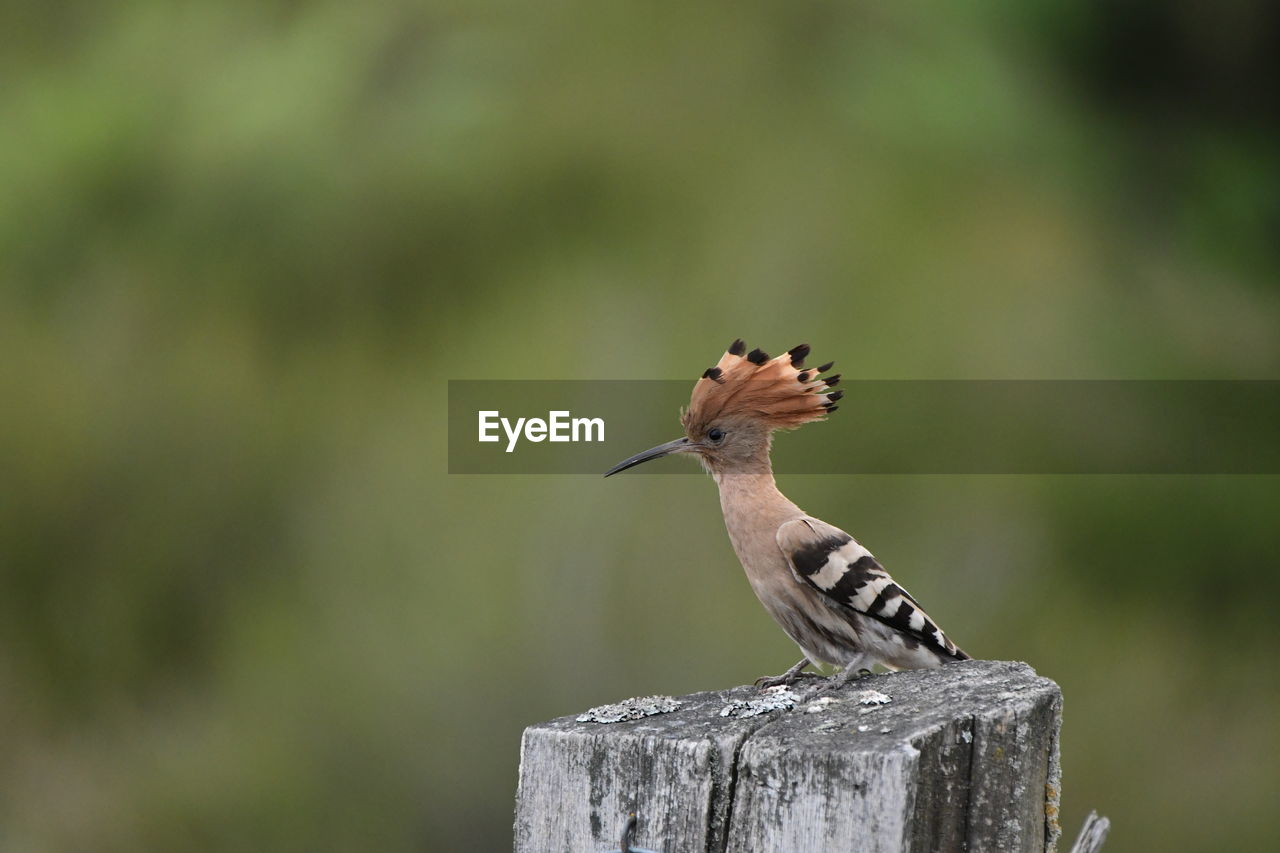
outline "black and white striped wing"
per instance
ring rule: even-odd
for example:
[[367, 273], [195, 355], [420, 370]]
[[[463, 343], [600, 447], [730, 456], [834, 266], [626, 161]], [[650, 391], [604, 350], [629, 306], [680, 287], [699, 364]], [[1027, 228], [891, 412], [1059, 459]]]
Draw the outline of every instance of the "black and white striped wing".
[[952, 642], [906, 590], [899, 586], [868, 551], [847, 533], [818, 519], [803, 517], [782, 524], [777, 534], [777, 541], [798, 581], [811, 586], [837, 605], [850, 608], [918, 641], [943, 657], [962, 660], [969, 657]]

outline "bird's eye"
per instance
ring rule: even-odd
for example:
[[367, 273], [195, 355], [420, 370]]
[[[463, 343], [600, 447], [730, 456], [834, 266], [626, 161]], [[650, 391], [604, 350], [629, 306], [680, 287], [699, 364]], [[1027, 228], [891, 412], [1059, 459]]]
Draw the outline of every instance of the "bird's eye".
[[713, 428], [708, 431], [707, 436], [710, 441], [714, 443], [718, 443], [723, 440], [725, 434], [720, 428]]

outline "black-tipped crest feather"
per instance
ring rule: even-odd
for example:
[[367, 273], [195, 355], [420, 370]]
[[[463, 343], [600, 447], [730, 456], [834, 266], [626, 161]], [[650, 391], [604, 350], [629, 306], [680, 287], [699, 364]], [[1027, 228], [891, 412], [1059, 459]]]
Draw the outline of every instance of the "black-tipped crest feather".
[[790, 429], [821, 418], [827, 411], [825, 407], [830, 401], [823, 395], [828, 389], [813, 369], [801, 370], [800, 362], [809, 355], [810, 346], [802, 343], [774, 359], [758, 347], [745, 355], [746, 344], [738, 338], [717, 364], [703, 373], [701, 377], [712, 381], [696, 383], [688, 408], [681, 419], [689, 438], [699, 438], [718, 418], [737, 417], [760, 421], [771, 429]]

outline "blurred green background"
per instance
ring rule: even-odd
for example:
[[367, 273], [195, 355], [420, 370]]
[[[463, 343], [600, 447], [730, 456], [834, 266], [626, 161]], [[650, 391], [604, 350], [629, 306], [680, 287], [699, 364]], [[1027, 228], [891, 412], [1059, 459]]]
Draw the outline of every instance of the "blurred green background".
[[[796, 652], [751, 596], [724, 534], [712, 482], [701, 476], [451, 478], [446, 473], [446, 379], [695, 378], [736, 335], [773, 352], [803, 341], [861, 378], [1275, 378], [1280, 372], [1280, 174], [1274, 8], [1264, 3], [848, 3], [39, 3], [22, 0], [0, 11], [0, 850], [505, 849], [523, 725], [628, 696], [726, 687], [783, 669]], [[973, 655], [1026, 660], [1065, 689], [1063, 827], [1070, 839], [1090, 807], [1111, 816], [1116, 850], [1260, 849], [1273, 839], [1280, 747], [1277, 620], [1280, 479], [1263, 477], [784, 477], [781, 487], [803, 507], [857, 534]], [[653, 443], [675, 436], [676, 412], [652, 412]], [[837, 454], [857, 420], [819, 425]]]

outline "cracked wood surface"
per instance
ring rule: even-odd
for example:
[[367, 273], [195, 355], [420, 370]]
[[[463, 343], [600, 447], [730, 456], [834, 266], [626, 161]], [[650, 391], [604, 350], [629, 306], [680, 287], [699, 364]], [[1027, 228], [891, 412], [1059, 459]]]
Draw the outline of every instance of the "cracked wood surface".
[[663, 853], [843, 849], [874, 851], [993, 850], [1045, 851], [1057, 841], [1059, 688], [1021, 662], [969, 661], [933, 670], [874, 675], [818, 697], [812, 685], [798, 685], [793, 709], [787, 695], [743, 687], [679, 697], [676, 710], [608, 723], [593, 720], [618, 718], [616, 708], [551, 721], [526, 728], [522, 741], [515, 832], [516, 851], [603, 851], [617, 848], [619, 827], [631, 811], [640, 818], [634, 843]]

